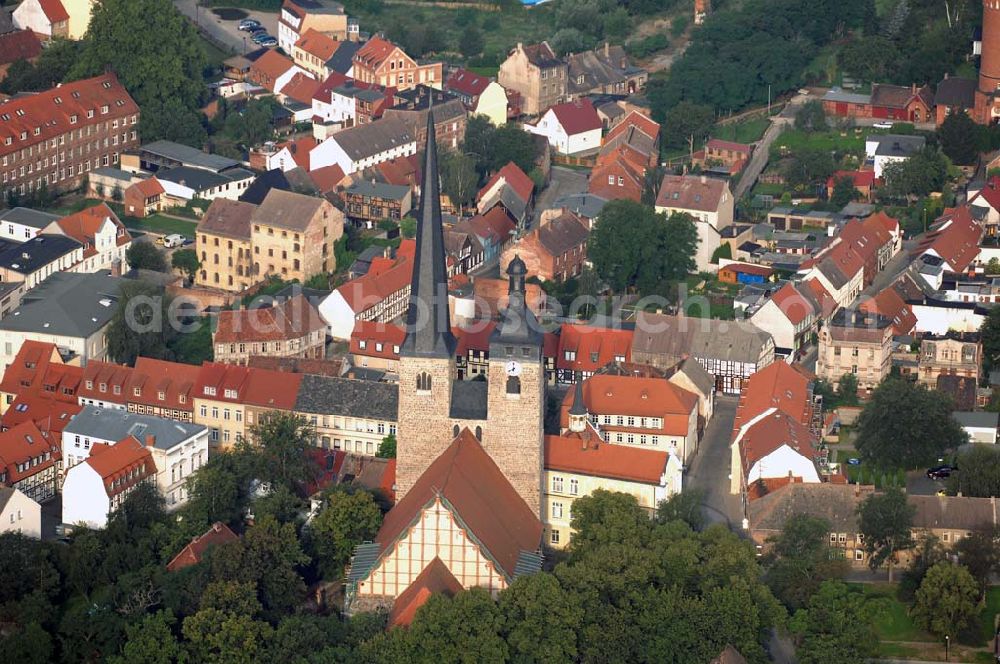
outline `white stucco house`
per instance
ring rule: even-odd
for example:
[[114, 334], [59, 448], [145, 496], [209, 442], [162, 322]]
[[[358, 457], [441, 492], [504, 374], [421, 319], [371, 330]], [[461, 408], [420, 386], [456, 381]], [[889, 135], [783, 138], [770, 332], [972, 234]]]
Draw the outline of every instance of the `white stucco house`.
[[818, 455], [812, 445], [812, 438], [809, 429], [777, 408], [771, 407], [741, 426], [731, 445], [731, 494], [745, 493], [755, 482], [791, 478], [804, 483], [819, 483], [820, 479], [815, 460]]
[[953, 417], [968, 435], [970, 442], [984, 444], [996, 444], [998, 431], [1000, 427], [1000, 413], [980, 411], [972, 412], [963, 412], [957, 411], [953, 413]]
[[704, 176], [666, 175], [662, 181], [655, 204], [655, 211], [669, 215], [676, 213], [688, 214], [694, 222], [698, 233], [699, 240], [695, 258], [698, 271], [717, 272], [718, 266], [711, 262], [712, 256], [721, 243], [721, 231], [734, 222], [734, 199], [727, 181]]
[[558, 152], [565, 155], [574, 155], [599, 150], [601, 141], [603, 124], [596, 110], [589, 99], [584, 98], [550, 107], [535, 124], [525, 124], [524, 129], [528, 132], [546, 137], [550, 145]]
[[0, 533], [20, 533], [28, 537], [40, 539], [42, 534], [41, 527], [41, 506], [18, 489], [4, 486], [0, 486]]
[[83, 525], [90, 528], [102, 528], [106, 526], [109, 517], [138, 486], [145, 482], [155, 482], [156, 470], [149, 450], [134, 436], [129, 436], [113, 445], [95, 445], [85, 461], [72, 467], [67, 471], [63, 485], [62, 522], [68, 525]]
[[402, 121], [394, 119], [383, 119], [376, 122], [358, 125], [338, 132], [320, 143], [309, 154], [309, 170], [314, 171], [328, 166], [339, 165], [346, 176], [392, 159], [416, 154], [417, 148], [416, 141]]
[[884, 168], [887, 164], [901, 162], [923, 149], [927, 141], [923, 136], [886, 134], [884, 135], [871, 135], [867, 137], [865, 142], [866, 158], [873, 163], [876, 178], [882, 178]]

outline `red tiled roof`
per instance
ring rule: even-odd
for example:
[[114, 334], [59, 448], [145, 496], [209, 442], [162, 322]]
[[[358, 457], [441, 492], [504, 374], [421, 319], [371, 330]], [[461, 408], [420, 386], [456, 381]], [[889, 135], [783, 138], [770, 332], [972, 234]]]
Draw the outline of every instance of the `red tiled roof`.
[[62, 218], [57, 223], [60, 229], [69, 237], [79, 242], [85, 246], [84, 258], [98, 254], [95, 244], [95, 235], [108, 219], [117, 228], [116, 244], [120, 246], [129, 242], [133, 239], [123, 224], [105, 202]]
[[324, 359], [289, 357], [255, 356], [249, 356], [247, 366], [256, 369], [265, 369], [285, 373], [294, 373], [336, 377], [341, 375], [344, 363], [343, 359]]
[[293, 410], [304, 374], [257, 368], [253, 368], [250, 373], [248, 381], [244, 390], [242, 400], [244, 404], [279, 410]]
[[24, 341], [17, 355], [5, 371], [0, 386], [0, 392], [15, 394], [21, 397], [34, 396], [69, 403], [76, 403], [83, 372], [81, 367], [63, 364], [54, 344], [35, 341]]
[[142, 180], [140, 180], [132, 185], [131, 186], [136, 188], [146, 199], [165, 193], [165, 190], [162, 185], [155, 176]]
[[194, 538], [167, 564], [166, 569], [171, 572], [191, 566], [201, 562], [206, 551], [213, 546], [239, 540], [238, 536], [225, 524], [221, 522], [216, 522], [204, 533]]
[[456, 350], [456, 356], [466, 357], [469, 350], [484, 352], [488, 352], [490, 337], [497, 324], [494, 320], [479, 320], [466, 327], [452, 326], [452, 331], [457, 341]]
[[450, 90], [454, 90], [470, 97], [478, 97], [489, 85], [493, 81], [490, 78], [476, 74], [466, 69], [459, 68], [448, 78], [445, 87]]
[[[185, 411], [193, 411], [193, 393], [200, 370], [198, 366], [143, 357], [138, 357], [127, 390], [127, 401], [163, 408]], [[162, 392], [165, 397], [161, 400], [158, 395]], [[139, 395], [134, 394], [136, 389], [141, 390]]]
[[39, 4], [47, 19], [53, 24], [69, 20], [69, 15], [63, 4], [60, 0], [39, 0]]
[[968, 207], [946, 209], [942, 216], [938, 218], [921, 240], [914, 254], [918, 256], [933, 251], [948, 264], [950, 270], [964, 273], [979, 254], [979, 244], [983, 235], [983, 229], [972, 217]]
[[75, 415], [83, 408], [79, 403], [57, 401], [36, 395], [18, 396], [9, 406], [7, 410], [0, 419], [0, 428], [9, 429], [25, 422], [33, 422], [39, 430], [52, 436], [57, 441], [66, 426]]
[[[148, 477], [155, 475], [156, 469], [150, 451], [135, 437], [130, 435], [112, 445], [94, 445], [85, 463], [92, 467], [104, 481], [109, 497], [121, 493]], [[138, 471], [134, 477], [128, 478], [129, 472]], [[116, 479], [123, 480], [117, 487], [113, 484]]]
[[248, 77], [252, 81], [272, 91], [278, 78], [295, 66], [292, 60], [275, 50], [269, 50], [252, 63]]
[[611, 129], [604, 138], [603, 143], [609, 143], [620, 135], [628, 131], [629, 127], [635, 127], [648, 136], [655, 139], [660, 131], [660, 125], [647, 116], [637, 110], [633, 110], [620, 122]]
[[837, 181], [844, 178], [850, 178], [855, 187], [873, 187], [875, 183], [875, 171], [839, 170], [833, 173], [827, 180], [827, 187], [833, 188]]
[[209, 398], [216, 401], [235, 403], [241, 403], [243, 394], [251, 371], [248, 367], [214, 362], [204, 362], [199, 370], [197, 381], [191, 395], [196, 398]]
[[[124, 405], [127, 401], [127, 388], [133, 369], [130, 367], [97, 360], [90, 360], [84, 370], [82, 382], [78, 390], [79, 397], [116, 403]], [[114, 387], [118, 387], [117, 394]], [[87, 387], [89, 382], [92, 387]]]
[[[626, 146], [622, 145], [609, 152], [603, 153], [599, 156], [597, 163], [591, 172], [587, 192], [608, 200], [625, 199], [640, 202], [644, 183], [645, 166], [640, 155]], [[609, 179], [613, 179], [616, 184], [610, 184]], [[620, 177], [623, 184], [617, 184]]]
[[[311, 105], [313, 97], [320, 85], [320, 82], [303, 72], [297, 72], [292, 77], [278, 92], [283, 95], [306, 105]], [[308, 138], [299, 140], [307, 140], [312, 137], [307, 137]]]
[[439, 557], [435, 556], [433, 560], [427, 565], [413, 581], [396, 599], [388, 618], [388, 627], [407, 626], [411, 624], [418, 609], [434, 594], [442, 594], [451, 597], [462, 591], [463, 587]]
[[786, 283], [783, 287], [773, 294], [771, 299], [792, 325], [798, 325], [811, 314], [815, 315], [817, 313], [814, 309], [812, 302], [802, 295], [792, 283]]
[[386, 516], [376, 540], [384, 553], [411, 528], [424, 510], [440, 497], [462, 522], [473, 540], [481, 545], [486, 556], [497, 562], [499, 571], [509, 579], [513, 578], [515, 566], [522, 551], [536, 552], [541, 544], [542, 524], [500, 470], [472, 433], [465, 429], [428, 467], [414, 485]]
[[331, 58], [338, 48], [339, 42], [331, 37], [310, 27], [303, 33], [295, 44], [296, 47], [316, 57], [324, 63]]
[[[113, 73], [108, 73], [97, 77], [66, 83], [37, 94], [28, 95], [10, 100], [0, 106], [0, 155], [13, 153], [32, 145], [48, 141], [73, 129], [104, 123], [108, 118], [99, 111], [105, 104], [115, 116], [138, 114], [139, 108]], [[11, 138], [11, 145], [6, 145], [6, 138]], [[93, 117], [87, 118], [91, 110]]]
[[[287, 148], [297, 166], [299, 166], [308, 172], [310, 163], [309, 156], [310, 152], [318, 145], [318, 141], [312, 136], [307, 136], [277, 144], [275, 147], [278, 151]], [[281, 91], [286, 94], [288, 89], [291, 85], [291, 83]], [[296, 74], [293, 81], [301, 75]]]
[[746, 424], [769, 409], [774, 408], [792, 417], [801, 425], [808, 425], [812, 416], [811, 381], [795, 367], [784, 362], [775, 362], [753, 374], [742, 388], [734, 424], [734, 435]]
[[[698, 396], [662, 378], [605, 374], [595, 374], [583, 382], [584, 401], [588, 412], [598, 414], [613, 414], [642, 417], [658, 417], [663, 419], [663, 425], [659, 432], [675, 436], [684, 436], [688, 434], [691, 415], [698, 410]], [[561, 419], [563, 426], [568, 425], [568, 413], [575, 400], [575, 390], [568, 390], [562, 404]]]
[[704, 176], [682, 175], [666, 175], [663, 179], [656, 200], [656, 206], [670, 208], [714, 212], [719, 209], [724, 194], [726, 190], [726, 185], [724, 181]]
[[884, 316], [893, 320], [893, 335], [907, 335], [913, 332], [917, 322], [917, 318], [910, 308], [895, 289], [891, 286], [876, 294], [873, 298], [862, 300], [859, 305], [859, 310]]
[[317, 310], [304, 295], [299, 294], [273, 306], [247, 309], [223, 310], [219, 312], [216, 329], [213, 334], [213, 343], [223, 343], [271, 341], [281, 341], [301, 338], [325, 328], [326, 324]]
[[312, 447], [306, 451], [310, 459], [313, 473], [306, 483], [306, 495], [312, 495], [329, 487], [337, 482], [347, 457], [347, 452], [341, 450]]
[[805, 284], [814, 295], [820, 304], [822, 309], [822, 318], [828, 318], [836, 310], [838, 306], [837, 302], [818, 279], [813, 278], [805, 281]]
[[[320, 192], [324, 194], [334, 192], [341, 183], [346, 178], [341, 166], [335, 164], [328, 166], [313, 170], [308, 172], [309, 177]], [[307, 165], [302, 167], [307, 168]]]
[[815, 459], [817, 455], [810, 430], [790, 416], [779, 411], [762, 418], [747, 429], [740, 440], [740, 449], [743, 466], [744, 477], [754, 464], [785, 445], [787, 445], [810, 460]]
[[17, 30], [0, 35], [0, 64], [7, 64], [22, 60], [31, 60], [39, 56], [42, 50], [41, 42], [36, 34], [30, 30]]
[[[398, 324], [359, 320], [355, 324], [350, 341], [350, 352], [355, 355], [393, 359], [399, 359], [399, 349], [405, 338], [405, 328]], [[377, 344], [382, 344], [382, 351], [377, 350]], [[361, 347], [361, 342], [365, 342], [365, 348]]]
[[465, 232], [471, 232], [477, 236], [481, 242], [488, 241], [499, 244], [505, 241], [516, 228], [516, 224], [502, 206], [497, 205], [493, 207], [484, 214], [474, 216], [460, 221], [455, 225], [455, 229]]
[[[0, 433], [0, 468], [6, 476], [6, 484], [11, 485], [60, 463], [61, 451], [57, 440], [40, 431], [34, 422], [28, 421]], [[41, 461], [33, 465], [28, 462], [41, 456]], [[22, 471], [18, 471], [17, 464], [28, 464]], [[45, 453], [49, 453], [49, 459], [44, 458]]]
[[994, 210], [1000, 211], [1000, 191], [993, 187], [988, 186], [981, 189], [969, 203], [973, 203], [981, 198]]
[[751, 149], [750, 145], [713, 138], [705, 144], [706, 149], [726, 150], [743, 153], [749, 155]]
[[[625, 362], [631, 361], [631, 348], [634, 331], [625, 329], [618, 330], [584, 325], [563, 324], [559, 337], [559, 347], [556, 359], [556, 366], [560, 369], [592, 373], [623, 357]], [[575, 360], [566, 359], [566, 351], [575, 353]]]
[[414, 186], [418, 179], [420, 167], [418, 162], [417, 155], [409, 155], [395, 158], [381, 163], [376, 166], [377, 169], [386, 183], [403, 186]]
[[[397, 261], [387, 269], [371, 269], [365, 274], [338, 287], [337, 291], [356, 314], [365, 311], [411, 285], [413, 270], [411, 260], [405, 257], [400, 259], [397, 254]], [[378, 262], [372, 261], [372, 268], [376, 268]]]
[[545, 470], [566, 472], [654, 485], [659, 485], [669, 458], [668, 452], [600, 442], [595, 435], [585, 446], [577, 437], [563, 436], [545, 436], [544, 461]]
[[493, 175], [486, 185], [481, 189], [477, 195], [477, 202], [490, 192], [496, 184], [502, 181], [515, 192], [520, 199], [524, 201], [529, 201], [534, 190], [534, 181], [526, 174], [513, 162], [509, 162]]
[[602, 128], [602, 123], [591, 101], [587, 97], [573, 101], [555, 105], [549, 109], [554, 115], [565, 132], [570, 136]]
[[391, 42], [383, 38], [377, 36], [368, 40], [357, 52], [354, 57], [354, 60], [372, 68], [377, 68], [387, 58], [393, 53], [397, 46]]

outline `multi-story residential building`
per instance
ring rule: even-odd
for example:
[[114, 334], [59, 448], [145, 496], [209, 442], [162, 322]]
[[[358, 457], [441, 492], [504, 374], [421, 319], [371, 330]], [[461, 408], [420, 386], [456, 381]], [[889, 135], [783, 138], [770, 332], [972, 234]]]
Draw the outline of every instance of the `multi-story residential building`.
[[376, 122], [359, 124], [336, 133], [318, 145], [310, 153], [310, 172], [327, 166], [338, 165], [346, 175], [398, 158], [416, 154], [416, 141], [404, 123], [398, 120], [386, 119]]
[[589, 95], [629, 95], [641, 91], [645, 86], [648, 79], [648, 73], [645, 69], [632, 65], [624, 48], [620, 45], [611, 45], [606, 42], [603, 46], [593, 50], [570, 54], [565, 57], [567, 68], [567, 95], [573, 99]]
[[760, 329], [770, 334], [774, 340], [776, 354], [784, 357], [795, 356], [806, 346], [812, 342], [812, 335], [816, 332], [821, 311], [819, 304], [815, 299], [811, 290], [803, 284], [795, 284], [788, 282], [778, 289], [749, 316], [749, 320]]
[[343, 378], [303, 375], [295, 403], [294, 412], [308, 419], [315, 431], [315, 445], [324, 449], [342, 450], [360, 455], [375, 456], [384, 437], [396, 435], [398, 416], [398, 386], [394, 384]]
[[51, 343], [79, 357], [79, 364], [85, 364], [92, 359], [106, 359], [107, 350], [106, 329], [114, 314], [122, 279], [102, 273], [89, 274], [60, 272], [54, 274], [25, 295], [19, 307], [5, 317], [0, 322], [0, 366], [7, 366], [13, 359], [24, 341], [29, 340]]
[[649, 313], [642, 313], [636, 324], [631, 349], [631, 361], [667, 370], [688, 357], [696, 359], [708, 373], [715, 376], [716, 389], [728, 394], [738, 394], [749, 377], [772, 363], [775, 358], [775, 344], [772, 336], [746, 321], [733, 321]]
[[88, 172], [94, 169], [118, 164], [120, 153], [138, 146], [137, 132], [139, 108], [112, 73], [64, 84], [42, 92], [10, 100], [0, 108], [0, 165], [2, 172], [0, 191], [5, 194], [12, 191], [23, 195], [45, 187], [50, 191], [72, 189], [80, 186]]
[[301, 294], [271, 306], [220, 311], [212, 337], [215, 350], [214, 359], [218, 362], [246, 365], [251, 356], [295, 357], [320, 359], [325, 356], [326, 323], [305, 295]]
[[938, 378], [943, 375], [952, 375], [972, 378], [979, 381], [982, 363], [982, 343], [978, 332], [949, 332], [939, 335], [924, 335], [921, 339], [918, 359], [917, 380], [932, 389], [937, 386]]
[[278, 40], [280, 48], [287, 53], [293, 53], [294, 46], [308, 31], [312, 30], [338, 41], [357, 41], [359, 36], [359, 25], [357, 21], [348, 17], [344, 12], [344, 8], [341, 4], [327, 0], [284, 0], [278, 19]]
[[564, 100], [567, 92], [567, 65], [557, 57], [554, 51], [546, 41], [538, 44], [526, 45], [520, 43], [510, 52], [506, 60], [499, 66], [498, 81], [507, 91], [514, 91], [521, 96], [521, 113], [531, 116], [539, 115], [552, 106]]
[[79, 524], [91, 528], [102, 528], [106, 526], [109, 517], [141, 483], [154, 483], [157, 472], [150, 452], [134, 435], [129, 435], [113, 445], [98, 445], [86, 460], [68, 470], [63, 486], [63, 500], [62, 523], [75, 525]]
[[517, 256], [527, 264], [528, 274], [544, 280], [562, 282], [579, 275], [586, 263], [586, 246], [590, 231], [588, 225], [572, 212], [566, 211], [555, 218], [534, 229], [506, 249], [501, 256], [500, 261], [501, 270], [505, 270], [508, 264]]
[[0, 534], [9, 533], [18, 533], [31, 538], [40, 539], [42, 535], [41, 522], [41, 506], [18, 489], [0, 485]]
[[81, 406], [92, 405], [100, 408], [128, 410], [128, 387], [133, 371], [132, 367], [96, 360], [91, 360], [84, 369], [82, 382], [77, 390], [78, 402]]
[[401, 90], [407, 90], [421, 83], [439, 89], [443, 83], [443, 63], [419, 64], [398, 46], [381, 37], [374, 37], [369, 40], [355, 53], [353, 63], [353, 75], [355, 79], [367, 83], [372, 83]]
[[485, 116], [494, 126], [501, 126], [507, 122], [508, 101], [506, 90], [496, 80], [476, 74], [466, 69], [458, 69], [451, 74], [446, 82], [445, 87], [448, 91], [458, 96], [469, 113]]
[[633, 331], [629, 329], [610, 329], [592, 325], [563, 324], [558, 337], [556, 355], [557, 381], [562, 384], [574, 384], [579, 377], [588, 378], [610, 364], [630, 362], [633, 342]]
[[397, 119], [403, 122], [418, 144], [425, 144], [427, 136], [427, 120], [429, 109], [433, 107], [433, 114], [437, 146], [448, 149], [456, 149], [464, 140], [467, 121], [467, 113], [463, 104], [456, 96], [426, 85], [418, 85], [414, 88], [396, 93], [393, 98], [393, 105], [383, 111], [383, 119]]
[[829, 324], [822, 328], [819, 335], [819, 348], [816, 369], [817, 376], [837, 386], [842, 376], [849, 373], [856, 375], [859, 389], [873, 389], [889, 374], [891, 367], [893, 321], [883, 316], [847, 310], [842, 310], [833, 316]]
[[569, 155], [593, 151], [600, 148], [603, 124], [590, 99], [584, 98], [569, 102], [562, 103], [549, 107], [534, 124], [526, 123], [523, 128], [529, 132], [546, 138], [549, 144], [560, 154]]
[[82, 244], [71, 238], [58, 234], [40, 234], [23, 243], [4, 242], [0, 241], [0, 281], [22, 281], [26, 290], [30, 290], [52, 275], [69, 270], [83, 260], [84, 249]]
[[589, 414], [589, 420], [605, 442], [668, 452], [675, 455], [686, 465], [698, 449], [698, 397], [663, 378], [604, 374], [596, 374], [582, 382], [582, 390], [569, 391], [563, 401], [560, 421], [563, 429], [569, 426], [577, 396], [583, 396], [583, 406]]
[[121, 266], [125, 264], [125, 255], [132, 242], [132, 237], [118, 217], [107, 205], [102, 203], [62, 218], [46, 227], [46, 233], [64, 235], [81, 244], [83, 248], [81, 261], [69, 268], [74, 271], [90, 273], [110, 269], [116, 265]]
[[392, 93], [381, 86], [362, 82], [348, 77], [338, 72], [332, 72], [317, 89], [313, 96], [312, 105], [314, 134], [321, 138], [332, 136], [341, 129], [372, 122], [392, 100]]
[[62, 454], [65, 477], [76, 464], [83, 463], [93, 455], [131, 436], [140, 442], [150, 454], [155, 468], [155, 484], [166, 502], [167, 509], [172, 510], [184, 504], [189, 497], [185, 479], [207, 462], [209, 446], [207, 429], [203, 426], [189, 423], [180, 423], [160, 417], [137, 414], [118, 409], [107, 409], [94, 406], [85, 406], [62, 431]]
[[340, 43], [332, 37], [311, 28], [302, 33], [300, 37], [295, 43], [290, 53], [296, 65], [308, 72], [315, 79], [324, 80], [329, 74], [326, 63], [336, 52]]
[[699, 240], [696, 256], [696, 263], [698, 271], [713, 271], [717, 268], [711, 262], [711, 257], [721, 243], [721, 231], [734, 222], [734, 199], [726, 181], [704, 176], [666, 175], [661, 184], [655, 204], [655, 211], [668, 214], [681, 213], [689, 215], [694, 222], [698, 231]]
[[202, 266], [195, 276], [195, 285], [240, 292], [257, 282], [258, 276], [254, 273], [251, 245], [251, 218], [257, 206], [246, 202], [218, 199], [213, 201], [199, 222], [195, 234], [195, 248]]
[[397, 373], [400, 347], [405, 337], [405, 328], [398, 324], [369, 321], [356, 321], [350, 340], [350, 351], [352, 360], [355, 366]]
[[39, 430], [34, 422], [28, 421], [0, 433], [0, 483], [18, 490], [35, 502], [42, 503], [55, 496], [58, 487], [60, 460], [60, 452], [58, 443]]
[[261, 276], [276, 275], [287, 281], [297, 280], [303, 283], [316, 274], [336, 271], [334, 244], [343, 235], [344, 215], [327, 200], [273, 188], [251, 216], [251, 244], [253, 248], [253, 274]]
[[20, 346], [10, 362], [5, 363], [0, 386], [0, 414], [5, 414], [18, 398], [29, 396], [38, 396], [51, 400], [71, 404], [77, 401], [77, 393], [83, 372], [80, 366], [68, 363], [73, 359], [68, 357], [64, 358], [57, 346], [50, 342], [41, 342], [26, 339]]
[[371, 229], [381, 220], [393, 220], [397, 222], [410, 212], [412, 205], [412, 191], [409, 186], [388, 184], [373, 181], [361, 180], [351, 185], [343, 192], [344, 210], [347, 216], [358, 225]]
[[323, 318], [329, 325], [330, 334], [335, 340], [344, 341], [350, 340], [357, 321], [372, 321], [386, 323], [394, 321], [405, 312], [409, 301], [412, 273], [413, 243], [404, 241], [394, 258], [375, 258], [366, 274], [340, 286], [320, 303], [319, 310]]
[[172, 362], [139, 356], [136, 360], [126, 391], [128, 412], [158, 416], [182, 422], [192, 422], [194, 410], [193, 391], [198, 379], [199, 366]]
[[22, 207], [14, 207], [0, 213], [0, 240], [6, 240], [16, 242], [24, 242], [35, 237], [61, 218], [59, 215]]

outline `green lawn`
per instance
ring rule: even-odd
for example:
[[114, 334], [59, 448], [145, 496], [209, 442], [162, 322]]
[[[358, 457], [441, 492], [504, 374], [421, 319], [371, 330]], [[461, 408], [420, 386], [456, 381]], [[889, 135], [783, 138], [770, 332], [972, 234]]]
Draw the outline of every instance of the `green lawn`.
[[760, 117], [726, 125], [716, 125], [711, 132], [711, 137], [729, 141], [747, 144], [752, 143], [761, 139], [770, 123], [768, 118], [764, 117]]
[[852, 130], [848, 130], [844, 132], [834, 131], [808, 133], [800, 130], [787, 130], [777, 138], [771, 148], [771, 156], [781, 156], [784, 149], [791, 153], [801, 150], [806, 149], [847, 152], [859, 154], [863, 153], [865, 145], [865, 133]]
[[[157, 213], [141, 219], [125, 215], [122, 204], [114, 202], [106, 202], [129, 229], [164, 234], [181, 234], [190, 238], [194, 237], [197, 222], [169, 217], [165, 215]], [[64, 215], [69, 215], [105, 202], [97, 199], [83, 199], [78, 198], [67, 201], [57, 201], [57, 205], [48, 210], [54, 213]]]

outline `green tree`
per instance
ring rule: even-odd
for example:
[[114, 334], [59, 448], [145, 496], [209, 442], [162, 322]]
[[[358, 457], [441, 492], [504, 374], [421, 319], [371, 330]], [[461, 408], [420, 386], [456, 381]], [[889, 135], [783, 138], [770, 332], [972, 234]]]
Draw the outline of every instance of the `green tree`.
[[[715, 113], [712, 107], [686, 101], [682, 101], [658, 118], [662, 123], [672, 128], [666, 133], [665, 142], [668, 147], [675, 148], [688, 148], [692, 146], [698, 147], [709, 134], [716, 121]], [[654, 117], [656, 117], [656, 109], [654, 105]]]
[[456, 151], [448, 151], [441, 158], [441, 184], [442, 192], [448, 196], [452, 203], [462, 209], [474, 201], [478, 188], [479, 177], [476, 168], [475, 160], [469, 155]]
[[858, 380], [856, 375], [852, 373], [845, 373], [838, 382], [837, 391], [838, 404], [848, 406], [855, 406], [859, 404], [858, 395]]
[[482, 53], [485, 43], [481, 32], [476, 26], [470, 26], [465, 28], [460, 36], [458, 45], [460, 53], [467, 58], [472, 58]]
[[61, 83], [78, 58], [83, 42], [61, 38], [54, 38], [45, 47], [35, 63], [25, 60], [18, 60], [12, 63], [0, 85], [0, 92], [11, 95], [21, 92], [35, 92], [49, 89], [55, 84]]
[[133, 269], [141, 269], [150, 270], [158, 272], [168, 272], [168, 266], [164, 252], [151, 242], [132, 242], [126, 252], [125, 259], [129, 266]]
[[914, 547], [914, 542], [911, 532], [914, 509], [907, 501], [905, 493], [895, 487], [880, 494], [872, 494], [858, 507], [859, 523], [859, 531], [863, 536], [865, 549], [869, 556], [869, 564], [873, 570], [885, 564], [888, 569], [889, 582], [892, 582], [893, 565], [899, 552]]
[[155, 613], [146, 615], [138, 622], [126, 626], [126, 639], [121, 655], [109, 658], [110, 664], [171, 664], [183, 659], [183, 649], [174, 634], [173, 629], [176, 621], [172, 612], [168, 610], [162, 610]]
[[710, 262], [717, 265], [720, 259], [732, 259], [732, 247], [730, 243], [727, 242], [720, 245], [713, 253]]
[[989, 310], [980, 328], [980, 336], [983, 349], [982, 353], [983, 357], [984, 371], [987, 375], [1000, 360], [1000, 307], [994, 307]]
[[900, 600], [911, 604], [928, 570], [939, 562], [947, 560], [948, 554], [942, 545], [940, 539], [932, 535], [924, 535], [920, 539], [910, 557], [911, 562], [907, 569], [903, 572], [897, 593]]
[[947, 157], [936, 148], [928, 147], [903, 161], [887, 163], [883, 170], [883, 178], [885, 184], [882, 190], [889, 198], [908, 199], [926, 196], [932, 192], [941, 191], [946, 181], [949, 164]]
[[201, 267], [201, 263], [194, 249], [187, 248], [185, 249], [179, 249], [174, 252], [171, 258], [171, 265], [174, 269], [182, 271], [187, 277], [189, 281], [193, 281], [198, 271]]
[[831, 154], [825, 150], [805, 148], [796, 151], [785, 163], [784, 172], [787, 183], [793, 187], [801, 190], [819, 181], [824, 181], [835, 171], [835, 165]]
[[304, 417], [287, 412], [273, 411], [259, 418], [257, 423], [250, 427], [250, 436], [259, 449], [260, 466], [258, 472], [258, 479], [271, 483], [283, 485], [295, 494], [302, 491], [307, 480], [313, 475], [312, 471], [315, 464], [306, 452], [313, 447], [315, 432], [311, 424]]
[[956, 635], [967, 626], [976, 614], [980, 590], [975, 580], [965, 567], [942, 561], [929, 569], [916, 594], [912, 615], [916, 624], [938, 636]]
[[813, 132], [826, 131], [828, 126], [825, 112], [821, 101], [817, 99], [812, 99], [803, 104], [798, 110], [795, 115], [795, 128], [802, 131]]
[[107, 352], [110, 358], [116, 362], [133, 365], [136, 358], [140, 356], [162, 359], [173, 359], [169, 346], [179, 333], [170, 322], [170, 300], [160, 288], [141, 281], [129, 281], [121, 284], [118, 303], [107, 329]]
[[766, 574], [765, 579], [775, 596], [792, 610], [805, 607], [824, 581], [842, 578], [847, 571], [848, 563], [829, 546], [829, 534], [833, 528], [827, 520], [803, 514], [796, 514], [786, 521], [782, 533], [770, 539], [771, 549], [765, 562]]
[[383, 438], [379, 446], [376, 456], [380, 458], [396, 458], [396, 448], [397, 442], [394, 434], [389, 434]]
[[669, 217], [656, 213], [649, 207], [627, 200], [615, 200], [606, 205], [588, 241], [588, 254], [599, 277], [610, 285], [613, 290], [620, 292], [634, 288], [645, 294], [663, 293], [666, 287], [685, 278], [695, 268], [694, 258], [698, 241], [697, 232], [689, 217], [683, 214], [674, 214]]
[[407, 217], [400, 220], [399, 226], [402, 237], [408, 239], [414, 238], [416, 233], [416, 220], [410, 217]]
[[598, 489], [588, 496], [574, 501], [571, 526], [575, 534], [570, 544], [570, 550], [579, 556], [599, 546], [613, 542], [627, 542], [638, 543], [648, 539], [650, 526], [648, 517], [639, 507], [635, 497], [628, 494], [607, 491]]
[[837, 209], [841, 209], [857, 197], [858, 193], [854, 186], [853, 178], [849, 176], [845, 176], [835, 179], [834, 186], [830, 199], [830, 203]]
[[332, 579], [339, 578], [344, 572], [344, 568], [353, 553], [355, 546], [374, 537], [382, 521], [382, 515], [371, 493], [365, 491], [349, 492], [340, 490], [332, 492], [328, 497], [326, 503], [309, 525], [314, 556], [325, 578]]
[[26, 664], [48, 664], [52, 659], [54, 648], [52, 638], [46, 630], [37, 622], [31, 622], [0, 639], [0, 651], [8, 661]]
[[667, 499], [660, 502], [657, 508], [656, 518], [659, 523], [667, 523], [671, 521], [682, 521], [696, 531], [703, 529], [706, 523], [703, 507], [705, 496], [704, 491], [699, 489], [686, 489], [679, 493], [675, 493]]
[[790, 626], [797, 642], [796, 653], [798, 661], [804, 664], [862, 664], [869, 661], [877, 652], [878, 639], [872, 626], [872, 609], [866, 605], [863, 593], [852, 592], [845, 584], [838, 581], [825, 581], [809, 599], [808, 606], [796, 612]]
[[942, 152], [955, 164], [966, 165], [974, 163], [978, 155], [981, 141], [981, 127], [963, 111], [948, 115], [938, 129], [937, 133]]
[[489, 153], [491, 157], [489, 161], [489, 172], [495, 172], [508, 163], [513, 162], [526, 174], [534, 168], [537, 154], [533, 135], [514, 125], [505, 125], [495, 129], [491, 134], [492, 138]]
[[575, 661], [578, 653], [576, 635], [583, 618], [582, 609], [562, 586], [558, 579], [552, 574], [535, 574], [517, 579], [500, 597], [499, 608], [503, 618], [502, 635], [510, 650], [510, 662], [534, 663]]
[[259, 661], [273, 632], [269, 624], [245, 615], [234, 614], [209, 607], [185, 618], [182, 627], [183, 634], [189, 644], [189, 652], [193, 661], [227, 664], [249, 664]]
[[975, 445], [960, 453], [957, 460], [957, 465], [961, 472], [951, 474], [947, 482], [947, 489], [949, 494], [954, 495], [960, 493], [964, 496], [985, 498], [1000, 497], [1000, 452], [990, 446]]
[[990, 585], [992, 577], [1000, 568], [1000, 549], [998, 549], [998, 531], [991, 525], [984, 524], [984, 529], [973, 532], [968, 536], [961, 539], [953, 545], [960, 564], [966, 568], [978, 584], [980, 595], [985, 600], [986, 591]]
[[889, 378], [876, 388], [858, 419], [857, 438], [855, 444], [861, 458], [883, 469], [898, 467], [914, 468], [937, 459], [948, 449], [956, 449], [967, 441], [968, 437], [951, 415], [952, 404], [946, 395], [906, 380]]
[[139, 133], [146, 142], [162, 139], [198, 144], [203, 140], [205, 132], [201, 127], [198, 110], [207, 92], [202, 76], [207, 63], [201, 40], [193, 24], [177, 10], [169, 0], [103, 0], [92, 9], [88, 31], [78, 58], [68, 75], [71, 80], [100, 74], [111, 69], [141, 108]]

